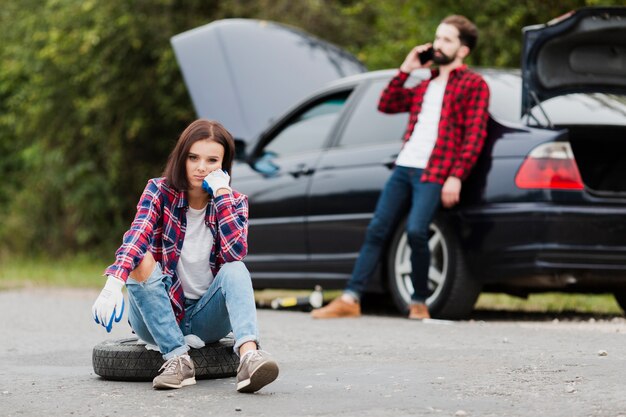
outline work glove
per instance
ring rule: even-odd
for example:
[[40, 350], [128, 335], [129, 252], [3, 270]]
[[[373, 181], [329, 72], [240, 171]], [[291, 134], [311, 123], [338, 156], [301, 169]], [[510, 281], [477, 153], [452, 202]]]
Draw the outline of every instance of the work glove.
[[124, 299], [122, 289], [125, 285], [123, 281], [112, 276], [109, 276], [104, 287], [92, 307], [92, 314], [94, 319], [97, 324], [101, 324], [110, 333], [114, 321], [119, 322], [122, 318], [124, 310]]
[[229, 191], [229, 192], [233, 190], [229, 187], [230, 177], [224, 170], [218, 169], [208, 174], [203, 181], [202, 188], [208, 193], [214, 196], [216, 192], [220, 189], [225, 189]]

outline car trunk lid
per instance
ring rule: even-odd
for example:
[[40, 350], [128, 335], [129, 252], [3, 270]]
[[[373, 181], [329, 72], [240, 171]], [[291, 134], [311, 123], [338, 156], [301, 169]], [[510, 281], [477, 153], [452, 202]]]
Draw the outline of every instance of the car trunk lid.
[[576, 10], [545, 24], [526, 27], [523, 30], [524, 43], [522, 57], [523, 89], [522, 98], [522, 114], [526, 115], [533, 107], [550, 98], [571, 93], [587, 93], [600, 92], [622, 94], [626, 94], [626, 7], [590, 7]]

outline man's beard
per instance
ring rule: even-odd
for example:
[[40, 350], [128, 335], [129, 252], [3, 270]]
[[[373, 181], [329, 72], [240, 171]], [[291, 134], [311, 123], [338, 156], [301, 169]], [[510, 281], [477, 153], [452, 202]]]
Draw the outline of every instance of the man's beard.
[[449, 64], [454, 61], [456, 53], [452, 56], [445, 55], [441, 50], [438, 50], [434, 53], [433, 58], [433, 62], [438, 65], [445, 65]]

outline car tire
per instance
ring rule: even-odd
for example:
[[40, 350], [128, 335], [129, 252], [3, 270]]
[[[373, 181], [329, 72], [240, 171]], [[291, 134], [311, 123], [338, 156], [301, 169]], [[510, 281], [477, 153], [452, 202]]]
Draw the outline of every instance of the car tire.
[[[427, 302], [431, 316], [435, 318], [448, 319], [463, 319], [468, 317], [472, 310], [481, 290], [481, 284], [472, 278], [466, 265], [464, 256], [454, 235], [451, 230], [444, 221], [437, 219], [430, 226], [431, 264], [429, 274], [429, 286], [432, 292]], [[410, 255], [411, 253], [406, 232], [406, 219], [398, 227], [390, 243], [387, 260], [387, 281], [389, 290], [394, 303], [403, 314], [408, 314], [410, 299], [413, 289], [410, 277], [411, 269]]]
[[[92, 355], [92, 364], [95, 373], [105, 379], [123, 381], [150, 381], [157, 375], [164, 361], [160, 352], [147, 350], [143, 344], [139, 344], [137, 337], [105, 341], [95, 346]], [[236, 375], [239, 359], [233, 350], [234, 340], [227, 337], [218, 342], [209, 344], [199, 349], [191, 349], [189, 353], [194, 362], [197, 379], [206, 379], [230, 377]]]

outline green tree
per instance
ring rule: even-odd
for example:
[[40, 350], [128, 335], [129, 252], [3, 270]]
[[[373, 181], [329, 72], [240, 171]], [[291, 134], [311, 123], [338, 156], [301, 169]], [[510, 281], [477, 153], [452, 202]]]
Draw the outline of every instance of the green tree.
[[[38, 247], [49, 253], [86, 249], [112, 239], [119, 241], [118, 231], [127, 223], [134, 203], [131, 196], [140, 190], [148, 175], [158, 175], [164, 156], [179, 130], [193, 116], [187, 95], [178, 75], [171, 49], [167, 47], [170, 34], [200, 23], [192, 7], [188, 7], [189, 16], [177, 14], [174, 1], [84, 1], [62, 0], [44, 2], [27, 0], [20, 2], [4, 2], [3, 21], [11, 20], [2, 51], [3, 68], [0, 84], [3, 96], [2, 145], [9, 148], [10, 159], [3, 162], [9, 169], [8, 176], [10, 187], [3, 187], [3, 194], [11, 194], [1, 232], [14, 250], [29, 252]], [[210, 7], [199, 0], [194, 7], [206, 14]]]
[[137, 199], [147, 178], [159, 175], [167, 155], [179, 132], [195, 117], [168, 39], [173, 35], [220, 18], [282, 16], [286, 23], [297, 23], [297, 15], [317, 16], [310, 25], [324, 25], [331, 33], [343, 23], [336, 17], [327, 24], [318, 1], [294, 2], [135, 0], [74, 0], [22, 1], [0, 0], [3, 31], [0, 35], [2, 66], [0, 70], [0, 95], [2, 99], [0, 121], [0, 146], [3, 183], [0, 187], [0, 213], [3, 217], [0, 232], [5, 249], [27, 253], [42, 251], [49, 254], [107, 249], [119, 244], [120, 234], [129, 224]]
[[[52, 255], [88, 251], [107, 252], [117, 245], [132, 217], [137, 199], [148, 177], [159, 175], [167, 155], [182, 128], [195, 117], [169, 42], [170, 36], [218, 19], [235, 17], [273, 20], [298, 27], [351, 51], [372, 69], [397, 67], [415, 44], [430, 41], [440, 20], [448, 14], [463, 14], [476, 21], [481, 31], [479, 46], [469, 63], [484, 66], [519, 66], [522, 26], [545, 22], [568, 11], [587, 5], [599, 5], [597, 0], [527, 0], [519, 2], [500, 0], [429, 1], [423, 0], [93, 0], [0, 0], [0, 177], [0, 250], [29, 254], [41, 251]], [[607, 0], [603, 5], [622, 4], [615, 0]]]

